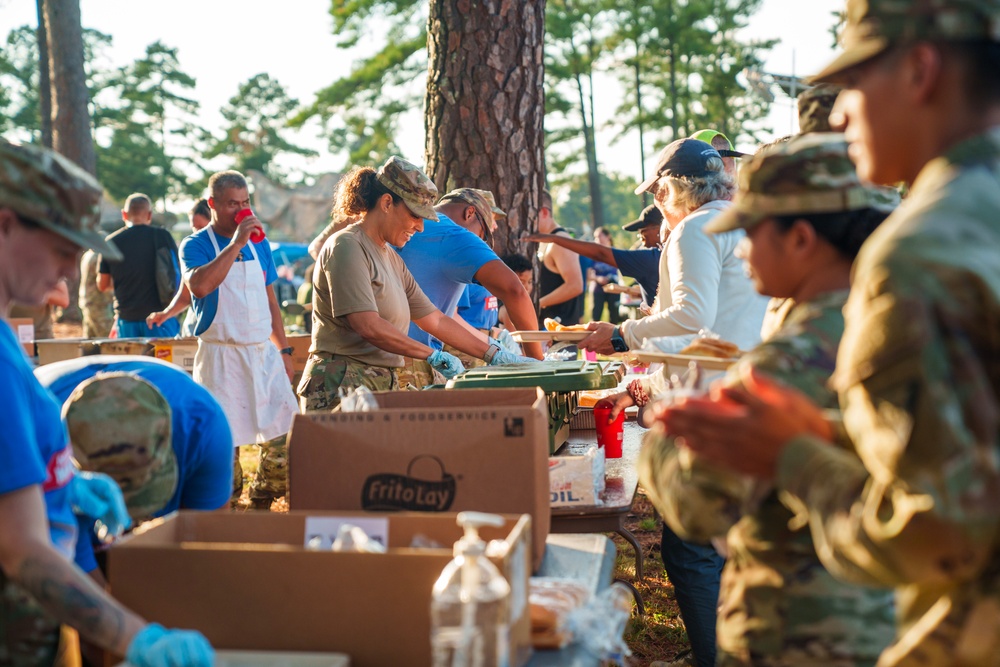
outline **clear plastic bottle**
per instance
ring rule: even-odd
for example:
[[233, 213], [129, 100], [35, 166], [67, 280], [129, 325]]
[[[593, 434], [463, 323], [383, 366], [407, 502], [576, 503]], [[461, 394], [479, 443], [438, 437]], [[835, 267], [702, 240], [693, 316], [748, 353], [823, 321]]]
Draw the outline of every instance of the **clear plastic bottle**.
[[431, 607], [433, 666], [438, 667], [509, 667], [509, 602], [510, 586], [504, 577], [485, 556], [486, 543], [478, 537], [478, 529], [483, 526], [503, 526], [504, 520], [500, 516], [475, 512], [461, 512], [457, 518], [458, 524], [464, 528], [466, 535], [455, 543], [453, 560], [446, 566], [434, 586]]

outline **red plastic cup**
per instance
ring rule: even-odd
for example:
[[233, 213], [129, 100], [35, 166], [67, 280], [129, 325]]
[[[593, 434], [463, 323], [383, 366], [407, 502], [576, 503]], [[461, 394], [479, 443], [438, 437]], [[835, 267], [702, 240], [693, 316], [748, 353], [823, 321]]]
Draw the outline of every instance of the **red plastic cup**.
[[[237, 212], [235, 217], [235, 221], [238, 225], [244, 220], [255, 215], [250, 208], [244, 208]], [[265, 236], [265, 232], [262, 230], [255, 230], [250, 237], [251, 242], [258, 243], [264, 240]]]
[[605, 458], [618, 458], [622, 457], [623, 427], [625, 416], [624, 410], [620, 412], [614, 421], [609, 421], [613, 406], [603, 406], [599, 404], [593, 408], [593, 414], [597, 436], [598, 446], [605, 448]]

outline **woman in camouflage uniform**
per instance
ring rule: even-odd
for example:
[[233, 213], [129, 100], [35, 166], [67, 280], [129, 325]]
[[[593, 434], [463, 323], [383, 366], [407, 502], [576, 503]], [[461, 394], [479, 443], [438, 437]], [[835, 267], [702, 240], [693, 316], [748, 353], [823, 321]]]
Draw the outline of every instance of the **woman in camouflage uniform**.
[[[892, 639], [894, 624], [891, 592], [845, 584], [832, 577], [821, 564], [809, 532], [779, 500], [773, 488], [710, 465], [679, 448], [659, 424], [649, 434], [639, 463], [643, 486], [670, 526], [688, 540], [714, 540], [729, 555], [722, 577], [717, 633], [719, 665], [759, 665], [789, 667], [806, 664], [826, 667], [872, 665]], [[837, 407], [837, 394], [828, 387], [844, 325], [842, 309], [848, 295], [852, 262], [864, 239], [891, 211], [890, 195], [860, 183], [841, 135], [806, 135], [756, 155], [743, 169], [736, 204], [705, 229], [715, 234], [739, 228], [747, 229], [745, 257], [758, 292], [773, 297], [793, 298], [796, 304], [774, 336], [746, 354], [729, 370], [723, 382], [730, 386], [741, 384], [753, 372], [765, 373], [806, 393], [820, 406]]]

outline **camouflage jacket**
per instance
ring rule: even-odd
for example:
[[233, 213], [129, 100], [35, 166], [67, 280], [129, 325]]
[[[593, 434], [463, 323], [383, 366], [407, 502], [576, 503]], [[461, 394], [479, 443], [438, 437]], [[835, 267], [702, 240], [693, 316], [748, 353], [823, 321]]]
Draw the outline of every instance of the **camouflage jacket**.
[[788, 504], [808, 520], [823, 563], [840, 578], [896, 586], [900, 623], [898, 641], [882, 656], [882, 665], [996, 665], [1000, 659], [1000, 555], [997, 548], [1000, 519], [1000, 207], [1000, 126], [961, 144], [926, 165], [914, 183], [907, 200], [870, 238], [856, 261], [854, 283], [845, 311], [845, 330], [834, 377], [843, 413], [843, 426], [860, 459], [813, 438], [799, 437], [786, 447], [779, 462], [777, 482]]
[[81, 258], [80, 271], [79, 306], [83, 312], [84, 320], [84, 337], [106, 337], [109, 333], [114, 322], [113, 291], [101, 292], [97, 286], [97, 280], [100, 256], [91, 250], [87, 250]]
[[[644, 448], [643, 459], [652, 475], [643, 474], [645, 489], [653, 485], [665, 520], [682, 536], [700, 541], [725, 537], [728, 559], [722, 575], [717, 633], [719, 665], [758, 665], [791, 667], [804, 664], [830, 666], [874, 665], [880, 653], [892, 640], [894, 626], [892, 592], [842, 583], [833, 578], [821, 564], [805, 523], [789, 524], [795, 516], [780, 501], [772, 486], [766, 487], [683, 455], [662, 434], [649, 436], [657, 444]], [[836, 407], [837, 394], [828, 386], [843, 328], [842, 308], [848, 296], [845, 289], [794, 305], [780, 328], [771, 338], [743, 356], [729, 371], [724, 382], [738, 384], [740, 366], [751, 366], [805, 393], [821, 407]]]

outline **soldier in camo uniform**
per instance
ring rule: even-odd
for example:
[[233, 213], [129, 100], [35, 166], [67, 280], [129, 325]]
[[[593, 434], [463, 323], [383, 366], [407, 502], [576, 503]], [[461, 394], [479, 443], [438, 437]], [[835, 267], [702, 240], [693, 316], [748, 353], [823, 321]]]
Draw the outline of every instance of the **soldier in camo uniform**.
[[79, 303], [83, 316], [83, 337], [88, 338], [98, 338], [107, 337], [110, 333], [114, 323], [114, 314], [113, 307], [114, 295], [112, 291], [103, 292], [97, 288], [97, 279], [100, 256], [88, 249], [81, 258], [80, 271]]
[[297, 390], [302, 410], [330, 410], [340, 404], [340, 392], [363, 386], [373, 391], [387, 391], [401, 387], [397, 370], [404, 366], [404, 358], [425, 359], [434, 370], [449, 378], [465, 370], [456, 356], [411, 339], [407, 334], [410, 321], [438, 339], [492, 363], [511, 363], [516, 357], [495, 344], [482, 341], [435, 308], [417, 284], [396, 251], [423, 229], [423, 219], [438, 220], [434, 207], [438, 189], [417, 166], [394, 156], [378, 169], [356, 168], [343, 178], [337, 192], [334, 216], [361, 220], [333, 235], [322, 247], [314, 273], [313, 328], [310, 355]]
[[[821, 564], [806, 526], [790, 524], [793, 514], [781, 504], [771, 484], [757, 484], [697, 458], [683, 457], [660, 427], [649, 432], [641, 458], [640, 472], [644, 488], [670, 526], [685, 539], [696, 541], [723, 540], [729, 556], [721, 578], [717, 666], [793, 667], [805, 664], [827, 667], [873, 665], [893, 636], [892, 592], [845, 584], [834, 579]], [[750, 367], [797, 387], [822, 407], [835, 408], [838, 396], [828, 386], [843, 328], [842, 310], [848, 294], [851, 264], [864, 239], [889, 213], [885, 195], [859, 182], [841, 134], [803, 136], [756, 155], [740, 172], [740, 190], [733, 207], [707, 226], [706, 232], [719, 233], [741, 228], [747, 230], [747, 261], [757, 290], [768, 296], [794, 297], [796, 304], [779, 330], [769, 339], [743, 356], [728, 372], [724, 383], [736, 386]]]
[[816, 132], [832, 132], [829, 117], [837, 98], [842, 90], [840, 86], [829, 84], [819, 84], [801, 93], [797, 99], [797, 105], [800, 134]]
[[[668, 428], [704, 457], [762, 479], [773, 479], [783, 501], [809, 524], [822, 563], [839, 578], [896, 587], [898, 609], [897, 638], [880, 658], [879, 665], [1000, 665], [1000, 311], [1000, 1], [996, 0], [850, 0], [842, 54], [816, 78], [845, 86], [835, 105], [860, 176], [877, 183], [911, 183], [907, 200], [871, 237], [857, 258], [833, 383], [843, 412], [839, 430], [802, 394], [762, 378], [751, 379], [752, 392], [726, 391], [717, 398], [741, 407], [725, 416], [711, 401], [690, 401], [662, 413]], [[830, 445], [845, 436], [858, 455]]]

